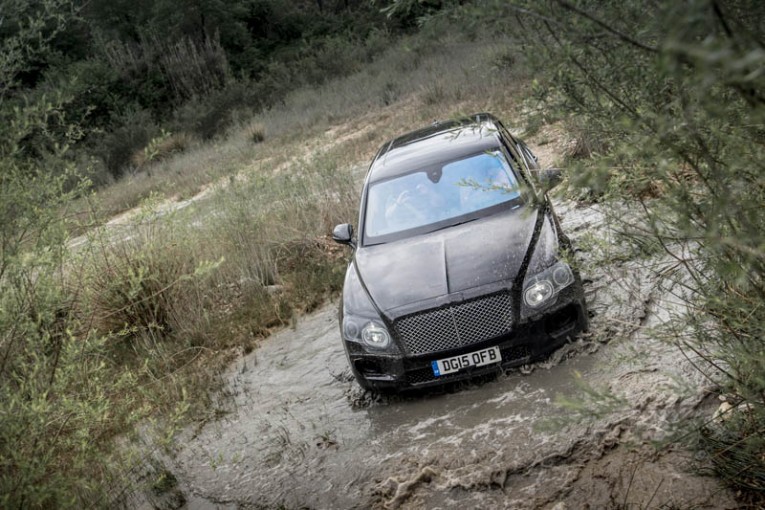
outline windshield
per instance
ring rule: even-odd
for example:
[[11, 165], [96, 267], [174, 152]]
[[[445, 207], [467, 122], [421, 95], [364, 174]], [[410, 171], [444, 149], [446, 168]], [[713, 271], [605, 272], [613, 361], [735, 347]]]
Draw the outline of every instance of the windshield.
[[365, 243], [373, 244], [390, 240], [392, 235], [429, 226], [436, 228], [483, 216], [479, 212], [520, 198], [519, 184], [508, 162], [500, 150], [471, 155], [467, 157], [374, 183], [369, 187], [365, 220]]

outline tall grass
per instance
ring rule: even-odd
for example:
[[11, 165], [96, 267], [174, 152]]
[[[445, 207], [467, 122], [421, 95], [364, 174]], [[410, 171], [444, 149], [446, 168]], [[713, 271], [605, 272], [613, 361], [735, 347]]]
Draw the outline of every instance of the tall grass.
[[[68, 253], [61, 239], [15, 261], [2, 280], [0, 399], [3, 403], [0, 427], [0, 507], [101, 505], [121, 492], [120, 472], [137, 462], [126, 448], [116, 448], [115, 438], [152, 416], [167, 424], [166, 436], [183, 413], [206, 410], [220, 369], [233, 349], [249, 350], [271, 332], [336, 296], [342, 285], [348, 252], [331, 242], [328, 235], [335, 224], [355, 221], [363, 167], [381, 142], [399, 132], [431, 120], [477, 110], [508, 111], [514, 104], [515, 83], [493, 65], [502, 49], [485, 42], [454, 39], [437, 44], [416, 37], [405, 39], [354, 74], [319, 87], [290, 93], [280, 105], [245, 119], [216, 141], [188, 144], [183, 152], [146, 162], [143, 170], [113, 184], [79, 206], [81, 211], [94, 206], [98, 216], [89, 220], [87, 240]], [[173, 212], [162, 197], [188, 197], [210, 186], [210, 197]], [[117, 227], [90, 228], [115, 214], [142, 204], [142, 208]]]
[[95, 504], [107, 500], [122, 466], [131, 466], [121, 449], [113, 449], [112, 438], [148, 416], [166, 416], [172, 425], [179, 410], [203, 409], [229, 348], [251, 349], [274, 329], [291, 323], [297, 315], [316, 308], [339, 290], [344, 277], [345, 253], [326, 236], [332, 225], [353, 216], [357, 205], [357, 181], [348, 167], [340, 168], [332, 158], [300, 163], [300, 172], [263, 176], [229, 185], [206, 202], [175, 213], [160, 215], [156, 200], [147, 202], [130, 227], [116, 231], [104, 229], [91, 233], [88, 243], [60, 264], [48, 264], [44, 258], [28, 260], [30, 265], [14, 265], [4, 281], [17, 284], [18, 292], [4, 290], [0, 320], [4, 332], [1, 394], [3, 399], [0, 476], [3, 507]]
[[[501, 39], [472, 41], [456, 38], [441, 41], [409, 36], [397, 42], [357, 72], [316, 87], [306, 87], [288, 94], [282, 102], [250, 117], [243, 118], [231, 128], [212, 141], [189, 148], [177, 157], [155, 162], [97, 192], [99, 217], [107, 218], [134, 207], [154, 192], [187, 197], [199, 192], [208, 183], [242, 171], [261, 161], [267, 171], [273, 159], [306, 155], [310, 145], [333, 125], [346, 124], [352, 129], [376, 128], [364, 148], [364, 154], [353, 154], [357, 158], [364, 158], [387, 138], [412, 126], [436, 119], [482, 110], [506, 112], [517, 103], [517, 96], [524, 85], [522, 68], [510, 70], [500, 64], [508, 58], [507, 41]], [[251, 137], [253, 125], [266, 134], [266, 139]]]

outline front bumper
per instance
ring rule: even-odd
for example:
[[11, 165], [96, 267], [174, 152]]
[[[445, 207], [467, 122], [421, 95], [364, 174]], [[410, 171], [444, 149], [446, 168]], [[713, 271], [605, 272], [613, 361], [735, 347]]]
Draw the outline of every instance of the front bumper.
[[[523, 365], [546, 356], [580, 332], [587, 329], [588, 322], [585, 302], [583, 297], [577, 300], [571, 300], [548, 309], [542, 314], [513, 326], [511, 333], [495, 338], [455, 349], [415, 356], [376, 354], [349, 351], [348, 355], [353, 373], [362, 386], [379, 391], [401, 391], [431, 387], [498, 372], [504, 369]], [[499, 346], [502, 359], [501, 363], [479, 367], [469, 367], [458, 372], [436, 377], [430, 362], [468, 353], [492, 346]]]

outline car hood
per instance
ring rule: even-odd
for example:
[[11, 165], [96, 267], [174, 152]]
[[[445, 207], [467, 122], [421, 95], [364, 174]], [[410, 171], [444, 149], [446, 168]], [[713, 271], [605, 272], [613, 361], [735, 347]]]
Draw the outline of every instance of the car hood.
[[499, 281], [507, 281], [509, 287], [521, 268], [523, 260], [532, 242], [537, 216], [542, 213], [535, 209], [522, 207], [437, 231], [389, 243], [360, 248], [355, 255], [356, 267], [362, 282], [379, 309], [390, 316], [395, 316], [397, 309], [419, 302], [450, 295]]

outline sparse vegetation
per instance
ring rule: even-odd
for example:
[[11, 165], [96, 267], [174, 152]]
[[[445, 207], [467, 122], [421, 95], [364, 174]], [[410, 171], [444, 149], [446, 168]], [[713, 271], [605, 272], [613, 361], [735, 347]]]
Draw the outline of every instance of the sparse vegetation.
[[[103, 506], [119, 491], [119, 472], [140, 461], [114, 440], [148, 418], [160, 419], [167, 438], [184, 413], [206, 406], [220, 366], [231, 349], [252, 350], [259, 340], [335, 295], [342, 284], [346, 253], [326, 239], [331, 226], [354, 218], [361, 167], [382, 141], [410, 126], [474, 111], [531, 111], [526, 131], [535, 132], [552, 120], [564, 119], [574, 138], [567, 164], [571, 190], [588, 200], [629, 201], [644, 207], [646, 230], [626, 229], [621, 241], [642, 257], [665, 251], [676, 257], [691, 312], [664, 333], [698, 361], [737, 406], [723, 429], [705, 429], [697, 436], [721, 475], [747, 490], [763, 491], [763, 287], [762, 160], [763, 93], [758, 31], [762, 8], [745, 2], [699, 2], [684, 11], [668, 5], [649, 18], [635, 5], [554, 2], [550, 5], [390, 2], [385, 16], [361, 3], [297, 3], [289, 9], [279, 0], [250, 1], [248, 14], [199, 2], [200, 12], [180, 12], [180, 19], [165, 17], [173, 2], [150, 2], [152, 10], [101, 2], [49, 0], [28, 5], [10, 0], [2, 8], [11, 14], [0, 27], [0, 234], [0, 507]], [[248, 16], [279, 28], [265, 35], [246, 30]], [[92, 228], [141, 204], [142, 210], [105, 229]], [[515, 24], [520, 19], [539, 36], [521, 43]], [[87, 233], [87, 238], [67, 246], [67, 232]], [[174, 200], [192, 198], [205, 189], [207, 199], [173, 205]], [[128, 18], [113, 15], [125, 7]]]
[[[661, 2], [648, 7], [639, 1], [605, 5], [597, 2], [557, 0], [544, 5], [533, 2], [498, 3], [479, 12], [482, 20], [496, 22], [510, 30], [519, 21], [525, 26], [527, 62], [536, 70], [535, 96], [566, 122], [575, 139], [567, 164], [571, 190], [602, 202], [625, 234], [618, 239], [638, 254], [664, 253], [676, 263], [670, 268], [652, 268], [672, 274], [676, 284], [672, 297], [687, 306], [687, 313], [673, 315], [658, 334], [679, 347], [736, 407], [721, 428], [704, 426], [696, 435], [721, 477], [762, 504], [765, 473], [765, 409], [763, 284], [765, 247], [765, 188], [762, 176], [765, 109], [764, 56], [762, 50], [764, 10], [758, 2], [740, 1]], [[625, 206], [641, 213], [638, 217], [620, 215]]]
[[[35, 394], [22, 392], [3, 375], [8, 401], [3, 445], [15, 445], [24, 456], [8, 456], [2, 470], [4, 506], [23, 504], [33, 493], [45, 496], [33, 505], [59, 505], [68, 500], [88, 503], [111, 501], [121, 490], [120, 474], [142, 459], [114, 448], [114, 438], [148, 417], [164, 417], [163, 438], [170, 434], [181, 414], [204, 408], [229, 349], [251, 350], [273, 330], [291, 324], [299, 314], [310, 311], [338, 292], [343, 278], [347, 253], [326, 237], [332, 226], [356, 216], [360, 174], [354, 165], [365, 161], [386, 136], [413, 124], [427, 122], [440, 115], [441, 104], [420, 108], [419, 86], [440, 74], [459, 70], [464, 64], [435, 50], [416, 59], [429, 64], [427, 69], [411, 71], [399, 63], [414, 56], [391, 48], [382, 59], [358, 73], [318, 88], [301, 90], [287, 97], [284, 104], [247, 120], [214, 143], [191, 143], [187, 149], [153, 163], [150, 171], [127, 176], [94, 196], [83, 194], [80, 204], [102, 208], [101, 218], [139, 204], [141, 210], [113, 226], [92, 230], [68, 254], [64, 243], [73, 215], [59, 215], [77, 194], [54, 187], [57, 199], [48, 216], [56, 225], [55, 243], [40, 243], [40, 258], [13, 259], [23, 294], [47, 298], [24, 306], [46, 319], [33, 327], [44, 332], [39, 343], [33, 342], [27, 327], [19, 329], [16, 308], [4, 308], [2, 355], [15, 362], [15, 377], [29, 378], [32, 369], [41, 382], [53, 371], [49, 338], [63, 338], [61, 363], [66, 363], [66, 376], [56, 374], [54, 390], [70, 400], [54, 399], [58, 407], [66, 401], [80, 410], [58, 437], [50, 424], [64, 420], [68, 408], [51, 407], [43, 416], [36, 410], [54, 394], [49, 386], [39, 383]], [[394, 102], [396, 113], [378, 113], [385, 88], [375, 76], [392, 68], [400, 75], [388, 74], [414, 93], [403, 94]], [[173, 212], [160, 190], [188, 197], [204, 186], [211, 186], [210, 198]], [[483, 44], [452, 41], [448, 50], [467, 61], [491, 59]], [[468, 76], [444, 86], [489, 93], [499, 77], [487, 68], [485, 79], [472, 85]], [[451, 113], [489, 108], [484, 102], [453, 106]], [[84, 434], [96, 439], [73, 450], [70, 441]], [[505, 90], [496, 89], [495, 107], [509, 104]], [[158, 145], [163, 141], [160, 129], [144, 143]], [[61, 471], [60, 466], [71, 461], [84, 468]], [[54, 265], [46, 262], [51, 245], [58, 257]], [[13, 300], [15, 295], [3, 286], [4, 299]], [[264, 130], [269, 135], [259, 143], [253, 143]], [[92, 365], [81, 366], [83, 352]], [[97, 392], [83, 391], [95, 385], [103, 387]], [[22, 275], [39, 274], [34, 281]], [[31, 438], [46, 435], [47, 442]]]

